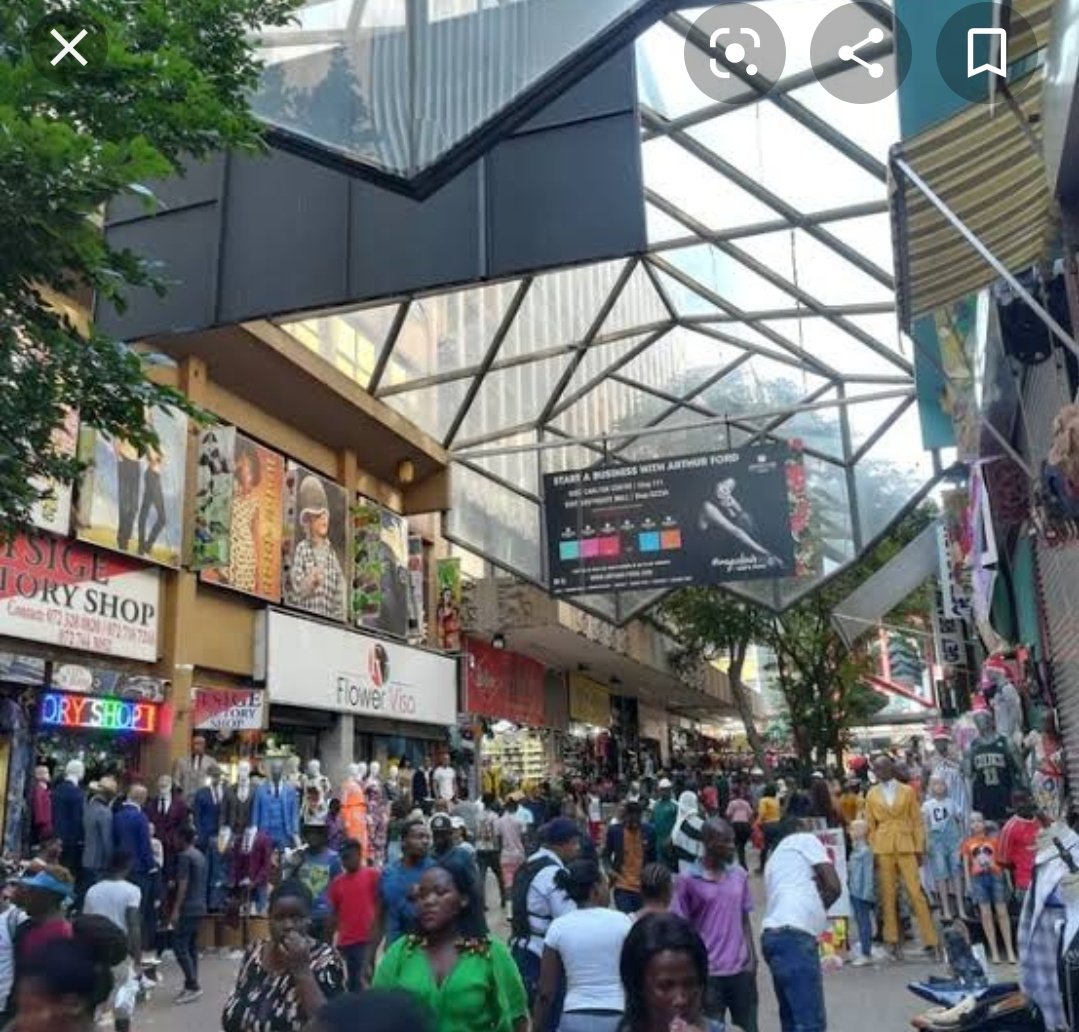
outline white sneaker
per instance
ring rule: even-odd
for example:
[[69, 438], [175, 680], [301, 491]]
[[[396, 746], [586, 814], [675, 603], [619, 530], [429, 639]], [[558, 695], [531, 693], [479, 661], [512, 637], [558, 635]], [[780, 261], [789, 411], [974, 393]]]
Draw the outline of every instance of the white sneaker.
[[863, 967], [871, 965], [873, 961], [871, 957], [868, 957], [863, 954], [859, 954], [854, 960], [850, 962], [850, 967]]

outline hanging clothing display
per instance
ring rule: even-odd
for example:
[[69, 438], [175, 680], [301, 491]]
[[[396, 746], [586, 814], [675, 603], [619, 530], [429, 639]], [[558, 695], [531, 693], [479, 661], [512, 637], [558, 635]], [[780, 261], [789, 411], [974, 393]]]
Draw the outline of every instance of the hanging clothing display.
[[972, 794], [972, 810], [979, 812], [988, 820], [1001, 822], [1007, 817], [1014, 789], [1019, 786], [1020, 779], [1014, 754], [1006, 738], [998, 733], [991, 737], [975, 739], [968, 752]]
[[367, 849], [370, 861], [377, 866], [383, 866], [386, 860], [387, 838], [389, 819], [389, 810], [385, 791], [380, 779], [376, 777], [370, 777], [366, 783], [364, 791], [366, 803], [366, 817], [368, 834]]

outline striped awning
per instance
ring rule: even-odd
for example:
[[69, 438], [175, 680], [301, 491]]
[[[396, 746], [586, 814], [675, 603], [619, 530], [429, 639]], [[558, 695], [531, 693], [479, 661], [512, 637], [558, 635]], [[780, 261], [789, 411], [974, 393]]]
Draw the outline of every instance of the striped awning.
[[[1041, 148], [1042, 70], [1036, 69], [1010, 86], [1023, 118], [1000, 96], [991, 104], [972, 105], [893, 148], [891, 212], [896, 253], [897, 299], [902, 326], [909, 330], [912, 320], [995, 282], [997, 274], [927, 198], [895, 168], [894, 159], [902, 159], [1000, 261], [1013, 271], [1021, 271], [1047, 255], [1053, 235], [1052, 204]], [[1012, 6], [1025, 20], [1030, 30], [1009, 36], [1009, 60], [1012, 66], [1045, 48], [1052, 25], [1053, 0], [1016, 0]]]
[[[1021, 271], [1046, 256], [1053, 233], [1051, 221], [1052, 203], [1043, 157], [1029, 135], [1040, 141], [1041, 71], [1031, 73], [1040, 81], [1014, 88], [1027, 128], [1002, 99], [992, 114], [986, 105], [975, 105], [893, 149], [893, 158], [901, 157], [1000, 261], [1013, 271]], [[913, 320], [991, 284], [999, 276], [935, 207], [902, 173], [893, 172], [891, 209], [897, 257], [897, 296], [902, 323], [908, 328]]]

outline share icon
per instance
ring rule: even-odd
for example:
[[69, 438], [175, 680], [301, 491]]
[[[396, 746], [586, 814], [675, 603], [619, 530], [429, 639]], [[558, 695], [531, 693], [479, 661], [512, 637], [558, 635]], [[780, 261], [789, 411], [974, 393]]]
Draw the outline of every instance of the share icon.
[[884, 75], [884, 65], [878, 62], [867, 62], [858, 55], [858, 51], [869, 45], [883, 42], [885, 35], [883, 28], [875, 27], [870, 29], [866, 38], [854, 45], [843, 45], [838, 50], [838, 56], [841, 61], [848, 62], [853, 62], [864, 67], [872, 78], [879, 79]]

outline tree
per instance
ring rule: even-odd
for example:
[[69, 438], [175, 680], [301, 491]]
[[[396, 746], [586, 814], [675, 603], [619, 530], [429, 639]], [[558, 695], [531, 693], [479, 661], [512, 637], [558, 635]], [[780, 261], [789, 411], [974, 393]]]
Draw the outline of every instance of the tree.
[[663, 603], [660, 614], [678, 628], [678, 635], [688, 657], [714, 659], [721, 655], [726, 659], [726, 670], [734, 702], [744, 726], [747, 739], [757, 764], [763, 766], [765, 748], [763, 738], [755, 723], [752, 693], [742, 678], [748, 648], [753, 642], [762, 640], [767, 634], [768, 622], [764, 613], [756, 606], [708, 588], [692, 587], [678, 592]]
[[177, 393], [146, 381], [138, 354], [101, 334], [91, 321], [81, 329], [57, 299], [96, 293], [98, 301], [122, 309], [126, 288], [165, 289], [158, 269], [131, 252], [111, 246], [100, 231], [99, 212], [116, 197], [129, 193], [154, 203], [147, 181], [167, 177], [221, 149], [255, 150], [260, 144], [260, 127], [248, 109], [248, 97], [258, 84], [259, 67], [247, 35], [261, 25], [283, 25], [297, 0], [101, 0], [80, 3], [77, 17], [91, 18], [107, 37], [107, 53], [86, 67], [55, 78], [38, 69], [32, 51], [35, 27], [55, 5], [42, 0], [6, 0], [0, 11], [0, 298], [0, 535], [16, 532], [51, 481], [72, 481], [82, 472], [79, 462], [55, 448], [53, 433], [70, 409], [78, 410], [84, 423], [145, 448], [156, 442], [144, 414], [149, 405], [174, 405], [193, 411]]

